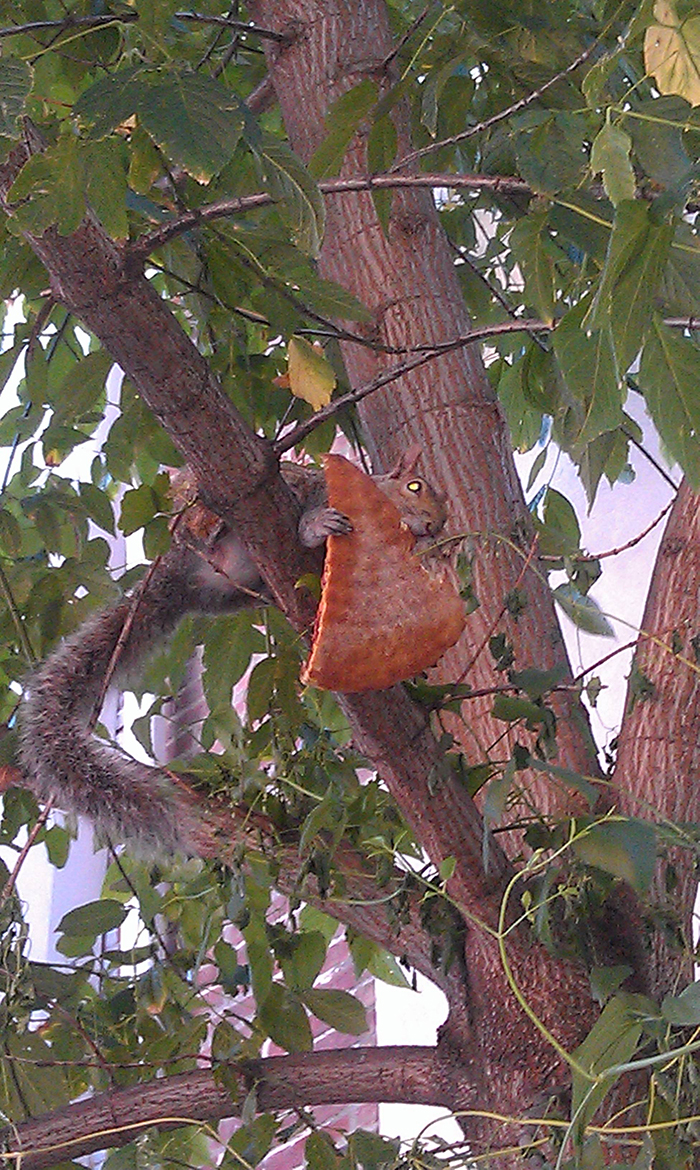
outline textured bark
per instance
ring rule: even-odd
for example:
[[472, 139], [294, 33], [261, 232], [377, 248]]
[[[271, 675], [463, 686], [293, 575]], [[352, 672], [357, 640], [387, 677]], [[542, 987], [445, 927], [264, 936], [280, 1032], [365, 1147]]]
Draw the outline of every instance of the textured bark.
[[[650, 698], [635, 698], [632, 686], [628, 695], [628, 710], [621, 730], [614, 779], [621, 809], [630, 815], [683, 824], [700, 822], [700, 680], [697, 639], [700, 634], [700, 509], [697, 495], [684, 483], [675, 501], [659, 551], [646, 606], [634, 665], [654, 686]], [[676, 925], [688, 949], [669, 946], [668, 937], [659, 932], [653, 934], [648, 973], [649, 991], [660, 997], [694, 980], [691, 922], [697, 884], [697, 869], [693, 850], [671, 849], [663, 860], [651, 895], [672, 927]], [[680, 882], [667, 893], [664, 878], [670, 862], [675, 867]]]
[[229, 1067], [230, 1081], [235, 1087], [237, 1101], [208, 1069], [109, 1092], [0, 1131], [4, 1156], [20, 1154], [24, 1170], [39, 1170], [110, 1147], [124, 1146], [154, 1125], [163, 1130], [236, 1116], [248, 1093], [254, 1088], [260, 1110], [294, 1110], [321, 1103], [413, 1100], [425, 1104], [452, 1106], [455, 1086], [450, 1081], [450, 1072], [430, 1049], [415, 1046], [379, 1049], [349, 1049], [249, 1061]]

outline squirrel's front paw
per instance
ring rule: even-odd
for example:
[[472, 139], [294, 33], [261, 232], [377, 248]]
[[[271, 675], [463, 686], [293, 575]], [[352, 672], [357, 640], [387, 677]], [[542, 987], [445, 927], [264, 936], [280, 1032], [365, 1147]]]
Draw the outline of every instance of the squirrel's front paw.
[[306, 512], [302, 517], [299, 524], [299, 535], [302, 542], [306, 547], [314, 548], [324, 543], [328, 536], [348, 534], [353, 531], [353, 526], [349, 518], [335, 508], [327, 507], [319, 507]]

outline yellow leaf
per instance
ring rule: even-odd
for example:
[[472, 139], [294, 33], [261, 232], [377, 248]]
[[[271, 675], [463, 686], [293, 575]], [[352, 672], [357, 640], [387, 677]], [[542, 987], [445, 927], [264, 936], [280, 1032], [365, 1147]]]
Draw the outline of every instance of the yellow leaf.
[[334, 371], [323, 355], [321, 346], [312, 345], [302, 338], [293, 335], [288, 346], [288, 362], [289, 384], [292, 393], [310, 404], [314, 410], [319, 410], [330, 402], [336, 379]]
[[664, 94], [679, 94], [693, 106], [700, 105], [700, 17], [696, 16], [684, 21], [679, 19], [673, 0], [655, 0], [654, 13], [657, 23], [651, 25], [645, 30], [644, 55], [646, 72], [654, 77], [659, 90]]

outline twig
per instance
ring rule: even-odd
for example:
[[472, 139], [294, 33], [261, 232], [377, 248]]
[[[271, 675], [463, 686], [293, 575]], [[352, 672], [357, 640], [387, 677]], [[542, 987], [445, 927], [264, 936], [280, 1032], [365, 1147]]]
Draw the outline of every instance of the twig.
[[126, 642], [132, 629], [138, 610], [142, 602], [149, 583], [162, 560], [162, 554], [158, 554], [150, 565], [143, 579], [142, 586], [133, 596], [117, 641], [110, 657], [104, 677], [90, 717], [87, 723], [87, 731], [92, 732], [96, 725], [110, 685]]
[[494, 125], [518, 112], [540, 98], [551, 87], [574, 71], [589, 58], [598, 47], [598, 40], [592, 43], [565, 68], [551, 78], [539, 88], [502, 111], [458, 134], [432, 143], [427, 146], [408, 153], [393, 164], [389, 171], [397, 170], [444, 147], [454, 145], [483, 132]]
[[31, 33], [39, 31], [53, 29], [59, 32], [76, 27], [84, 27], [88, 28], [121, 23], [132, 23], [139, 20], [139, 13], [122, 12], [118, 14], [87, 16], [75, 16], [70, 14], [61, 20], [49, 20], [29, 22], [21, 25], [0, 28], [0, 38]]
[[371, 382], [334, 400], [327, 406], [316, 412], [313, 417], [299, 424], [289, 433], [274, 443], [273, 448], [277, 456], [291, 449], [323, 422], [345, 408], [358, 402], [407, 373], [436, 358], [487, 338], [518, 331], [528, 331], [537, 327], [550, 328], [542, 323], [524, 319], [518, 322], [506, 322], [477, 329], [450, 341], [427, 347], [425, 352], [385, 371]]
[[54, 801], [52, 796], [45, 803], [43, 809], [39, 815], [35, 824], [28, 835], [27, 840], [21, 850], [14, 867], [0, 895], [0, 903], [4, 903], [14, 888], [20, 872], [29, 851], [33, 845], [39, 833], [44, 826], [53, 807]]
[[[508, 605], [504, 603], [488, 629], [481, 643], [467, 665], [455, 681], [460, 684], [472, 669], [490, 640], [496, 628], [508, 611]], [[514, 591], [520, 586], [525, 574], [531, 563], [536, 551], [538, 543], [538, 538], [536, 534], [532, 541], [517, 579], [513, 587]]]
[[291, 36], [242, 21], [218, 15], [211, 15], [189, 12], [178, 11], [173, 14], [176, 19], [206, 24], [223, 26], [244, 33], [248, 33], [283, 44], [288, 44]]
[[430, 10], [429, 4], [414, 20], [403, 35], [398, 41], [392, 50], [384, 59], [382, 63], [382, 67], [385, 71], [389, 65], [402, 50], [405, 45], [413, 34], [420, 26], [426, 18]]
[[[621, 546], [599, 553], [592, 553], [574, 558], [578, 562], [585, 562], [596, 561], [619, 555], [633, 547], [643, 540], [664, 518], [673, 506], [674, 500], [671, 500], [662, 510], [656, 518], [641, 532]], [[561, 557], [543, 555], [539, 558], [543, 563], [561, 561]]]
[[621, 430], [630, 441], [655, 469], [658, 473], [670, 486], [674, 490], [674, 495], [678, 493], [679, 487], [667, 471], [643, 445], [640, 440], [635, 437], [623, 426]]
[[635, 639], [623, 645], [616, 648], [594, 663], [587, 667], [574, 677], [571, 685], [575, 685], [581, 681], [589, 674], [600, 667], [613, 658], [622, 653], [637, 646], [639, 638]]
[[0, 562], [0, 591], [3, 595], [14, 624], [27, 661], [31, 664], [36, 663], [36, 657], [15, 599], [9, 581]]
[[[405, 176], [388, 173], [380, 175], [325, 179], [318, 183], [319, 190], [326, 195], [385, 189], [446, 187], [457, 190], [490, 190], [497, 193], [532, 195], [532, 189], [529, 184], [514, 176], [456, 175], [437, 173]], [[200, 224], [220, 218], [227, 218], [270, 205], [277, 200], [264, 191], [246, 196], [219, 200], [176, 216], [137, 238], [127, 249], [129, 257], [135, 260], [144, 258], [154, 249]]]

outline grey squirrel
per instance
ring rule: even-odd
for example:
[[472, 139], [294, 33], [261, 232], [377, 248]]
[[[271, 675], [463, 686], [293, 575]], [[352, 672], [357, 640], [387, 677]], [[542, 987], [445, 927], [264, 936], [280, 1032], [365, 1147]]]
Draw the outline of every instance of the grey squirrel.
[[[175, 528], [171, 549], [134, 593], [89, 619], [51, 655], [32, 677], [20, 714], [20, 760], [27, 783], [41, 801], [52, 799], [60, 809], [85, 815], [114, 842], [129, 841], [143, 854], [182, 852], [197, 856], [198, 809], [162, 770], [138, 762], [95, 739], [90, 730], [92, 716], [120, 639], [114, 681], [122, 681], [167, 639], [187, 613], [229, 614], [267, 600], [264, 581], [237, 535], [221, 523], [203, 557]], [[373, 478], [396, 506], [404, 522], [416, 537], [436, 536], [446, 520], [444, 498], [413, 472], [419, 453], [412, 449], [389, 474]], [[317, 469], [287, 462], [281, 465], [281, 473], [301, 504], [299, 538], [309, 548], [321, 546], [329, 535], [353, 531], [349, 519], [326, 504], [323, 474]]]

